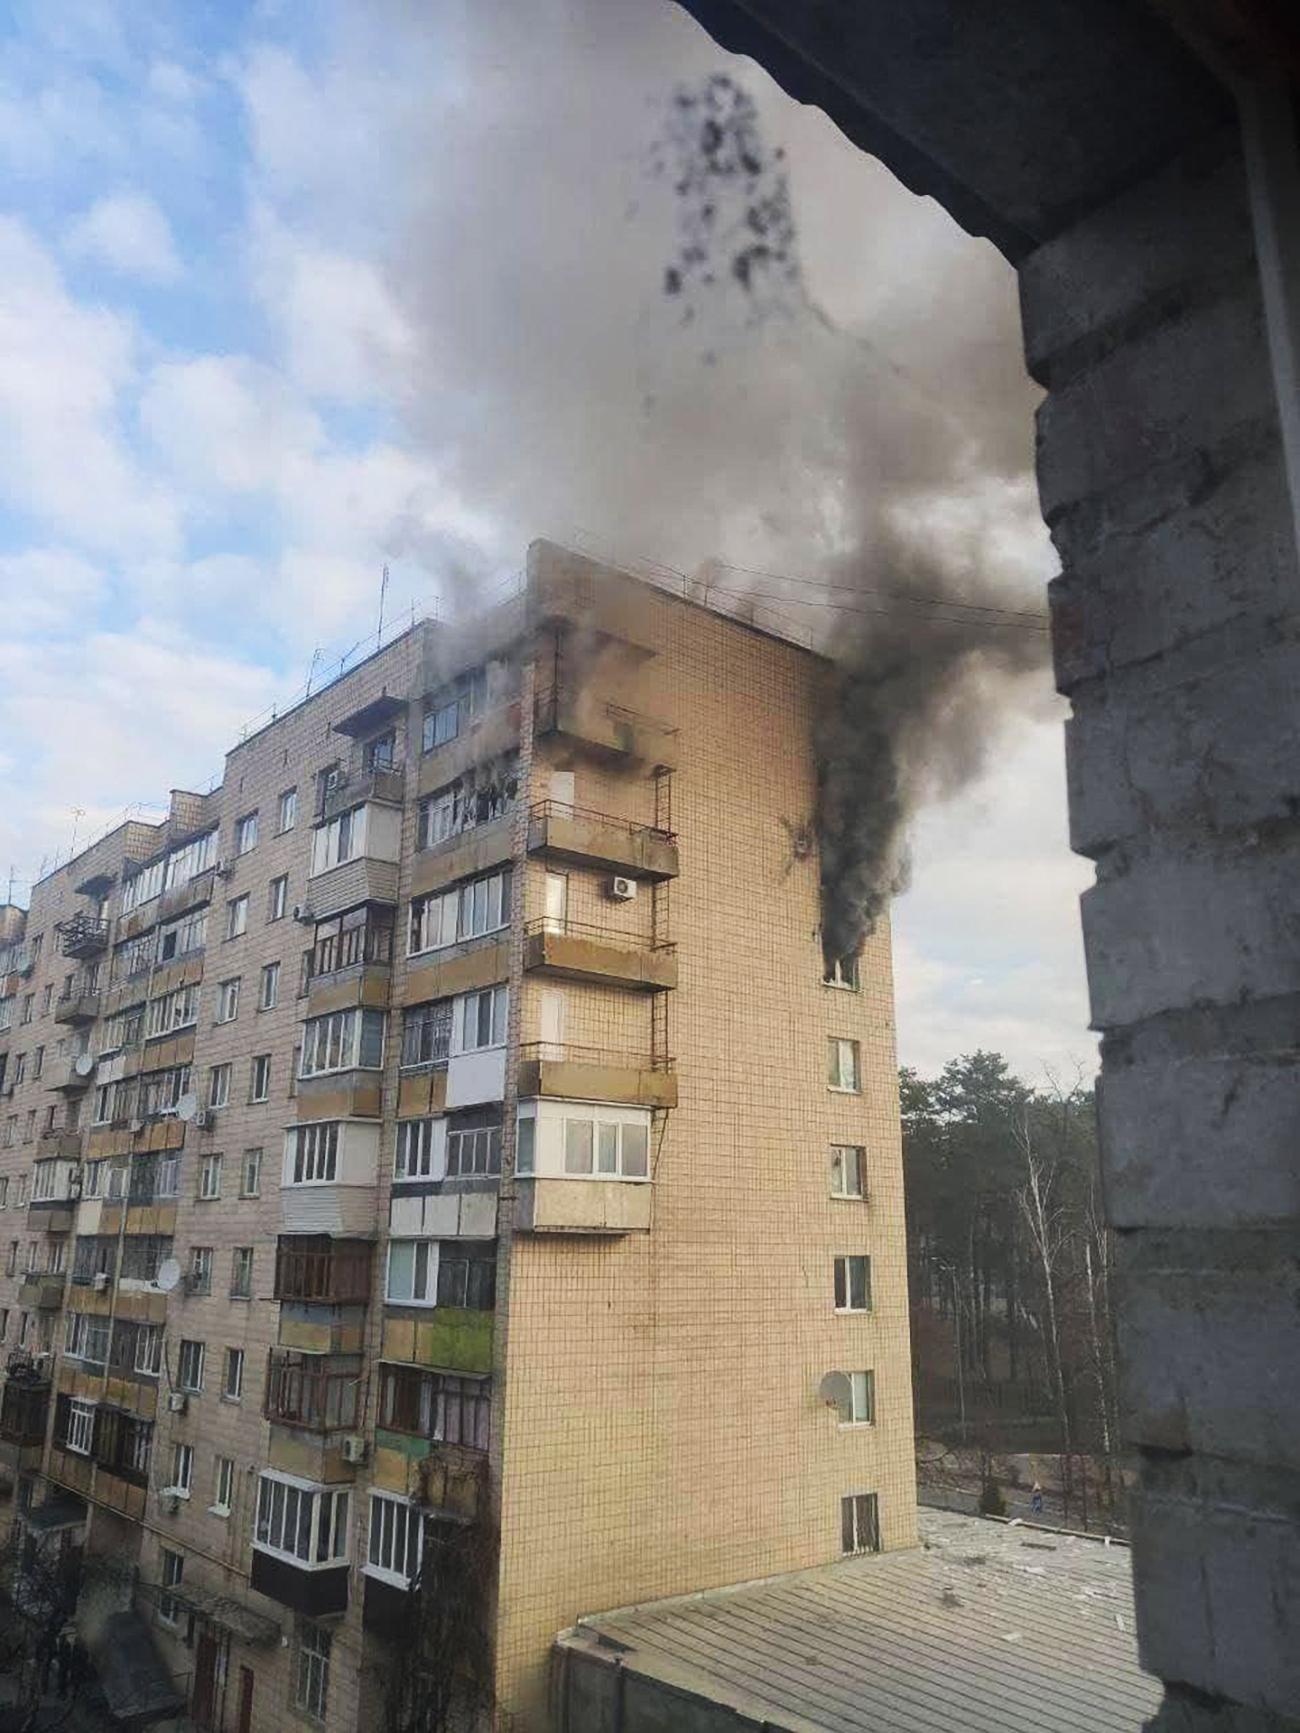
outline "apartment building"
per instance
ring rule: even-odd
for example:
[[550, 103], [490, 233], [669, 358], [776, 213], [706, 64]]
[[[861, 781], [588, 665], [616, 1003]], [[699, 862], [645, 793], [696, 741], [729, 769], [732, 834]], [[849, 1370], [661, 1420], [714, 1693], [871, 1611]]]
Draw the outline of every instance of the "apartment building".
[[542, 542], [519, 595], [465, 626], [423, 622], [232, 750], [213, 793], [174, 792], [165, 824], [127, 823], [35, 886], [28, 912], [0, 911], [0, 1462], [12, 1481], [12, 1518], [45, 1547], [76, 1548], [117, 1571], [92, 1592], [148, 1633], [163, 1676], [151, 1714], [172, 1710], [166, 1679], [200, 1727], [267, 1733], [288, 1717], [332, 1730], [416, 1725], [425, 1656], [412, 1663], [409, 1613], [471, 1533], [487, 1559], [483, 1622], [499, 1725], [544, 1728], [551, 1641], [579, 1614], [916, 1542], [902, 1194], [889, 938], [878, 930], [857, 962], [822, 957], [811, 730], [823, 667], [802, 645]]

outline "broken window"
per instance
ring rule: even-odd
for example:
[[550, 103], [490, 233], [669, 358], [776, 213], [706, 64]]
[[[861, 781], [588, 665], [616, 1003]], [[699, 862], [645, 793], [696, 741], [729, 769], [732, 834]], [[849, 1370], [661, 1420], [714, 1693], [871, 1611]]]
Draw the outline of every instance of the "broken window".
[[878, 1498], [876, 1492], [845, 1495], [841, 1500], [842, 1548], [844, 1554], [881, 1551], [880, 1540]]

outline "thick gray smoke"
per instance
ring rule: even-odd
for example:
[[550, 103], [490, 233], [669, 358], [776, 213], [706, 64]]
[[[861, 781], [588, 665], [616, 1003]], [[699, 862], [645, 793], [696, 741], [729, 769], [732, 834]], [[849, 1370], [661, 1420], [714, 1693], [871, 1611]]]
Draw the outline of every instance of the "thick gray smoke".
[[[1045, 660], [1045, 635], [950, 606], [951, 625], [878, 592], [935, 597], [948, 604], [1036, 609], [1052, 565], [1029, 474], [1034, 394], [1022, 368], [1013, 275], [1003, 261], [846, 144], [821, 114], [792, 105], [753, 64], [725, 56], [685, 14], [655, 0], [478, 0], [471, 8], [386, 0], [380, 53], [430, 65], [425, 106], [390, 122], [403, 222], [388, 278], [414, 334], [403, 359], [406, 420], [466, 509], [489, 523], [479, 557], [490, 568], [543, 534], [628, 563], [644, 557], [751, 592], [814, 627], [841, 664], [822, 717], [819, 831], [828, 884], [828, 950], [853, 952], [902, 872], [902, 837], [915, 802], [970, 775], [1009, 697], [1008, 677]], [[404, 546], [438, 553], [437, 521], [403, 526]], [[847, 605], [842, 615], [808, 604], [829, 596]]]

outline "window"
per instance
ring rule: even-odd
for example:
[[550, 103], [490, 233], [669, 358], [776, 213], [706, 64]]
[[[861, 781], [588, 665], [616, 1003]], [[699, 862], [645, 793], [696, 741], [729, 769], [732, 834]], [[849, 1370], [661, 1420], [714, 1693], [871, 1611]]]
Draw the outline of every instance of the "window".
[[862, 1147], [832, 1145], [830, 1156], [830, 1189], [832, 1197], [845, 1198], [865, 1198], [865, 1151]]
[[9, 1308], [0, 1308], [0, 1341], [4, 1341], [7, 1337], [9, 1312]]
[[463, 997], [463, 1016], [461, 1050], [465, 1052], [475, 1051], [502, 1045], [505, 1041], [508, 1011], [508, 988], [504, 985], [467, 994]]
[[227, 902], [227, 916], [226, 935], [227, 939], [233, 939], [243, 935], [247, 929], [249, 896], [245, 894]]
[[110, 1327], [108, 1319], [80, 1312], [68, 1312], [65, 1322], [65, 1351], [68, 1356], [97, 1365], [107, 1365], [110, 1347]]
[[200, 1169], [199, 1199], [205, 1201], [217, 1200], [221, 1197], [223, 1158], [221, 1154], [206, 1154], [201, 1158]]
[[232, 1066], [229, 1062], [211, 1066], [209, 1073], [209, 1089], [208, 1106], [214, 1109], [223, 1108], [228, 1104], [230, 1097]]
[[441, 1242], [438, 1256], [437, 1305], [483, 1311], [491, 1310], [495, 1304], [496, 1251], [495, 1242], [474, 1242], [457, 1240]]
[[412, 900], [409, 942], [409, 953], [413, 955], [497, 931], [509, 925], [511, 906], [511, 869], [507, 867], [470, 881], [449, 892], [435, 893]]
[[6, 1149], [14, 1147], [17, 1141], [18, 1116], [15, 1114], [8, 1117], [5, 1124], [4, 1145]]
[[5, 1177], [0, 1177], [0, 1210], [7, 1208], [8, 1196], [8, 1187], [9, 1181], [7, 1176]]
[[487, 704], [487, 667], [480, 667], [462, 674], [432, 697], [423, 720], [422, 733], [422, 750], [426, 752], [451, 741], [467, 730], [474, 718], [482, 714]]
[[337, 1175], [340, 1122], [318, 1122], [293, 1128], [287, 1133], [283, 1184], [290, 1185], [325, 1184], [336, 1182]]
[[263, 1471], [259, 1478], [258, 1503], [254, 1543], [303, 1565], [328, 1565], [347, 1558], [348, 1491], [316, 1487], [272, 1471]]
[[372, 1493], [370, 1503], [368, 1572], [402, 1587], [408, 1586], [418, 1575], [422, 1558], [423, 1514], [418, 1506], [401, 1498]]
[[193, 1393], [201, 1393], [203, 1385], [205, 1344], [199, 1341], [185, 1339], [181, 1341], [178, 1365], [178, 1384], [180, 1389]]
[[47, 1243], [46, 1272], [52, 1275], [58, 1275], [64, 1272], [66, 1264], [67, 1240], [65, 1235], [51, 1236]]
[[871, 1284], [870, 1257], [853, 1255], [834, 1258], [834, 1302], [836, 1311], [871, 1311]]
[[585, 1118], [565, 1118], [564, 1125], [564, 1156], [565, 1174], [572, 1176], [595, 1176], [641, 1179], [648, 1177], [648, 1128], [644, 1124], [607, 1121]]
[[268, 905], [267, 920], [272, 923], [283, 919], [287, 910], [288, 874], [278, 876], [270, 880], [268, 888]]
[[437, 1241], [394, 1240], [389, 1241], [386, 1295], [389, 1302], [429, 1306], [437, 1304], [437, 1278], [438, 1256]]
[[[149, 1073], [140, 1080], [139, 1111], [142, 1118], [173, 1114], [182, 1098], [190, 1089], [191, 1071], [189, 1064]], [[129, 1113], [129, 1092], [124, 1101], [113, 1101], [115, 1118], [124, 1105]]]
[[259, 1009], [264, 1011], [274, 1008], [278, 1001], [278, 987], [280, 972], [280, 962], [274, 961], [263, 966], [260, 974], [259, 993]]
[[232, 1506], [234, 1475], [234, 1462], [231, 1458], [219, 1455], [214, 1458], [214, 1500], [211, 1509], [216, 1514], [229, 1515]]
[[155, 1324], [137, 1324], [134, 1342], [134, 1371], [149, 1376], [158, 1376], [161, 1366], [162, 1326]]
[[350, 809], [317, 828], [313, 833], [312, 862], [311, 871], [314, 876], [365, 853], [368, 824], [366, 805], [360, 805]]
[[850, 1372], [849, 1377], [851, 1398], [849, 1424], [875, 1424], [875, 1405], [874, 1372], [870, 1370]]
[[500, 1174], [501, 1118], [499, 1109], [487, 1108], [456, 1117], [448, 1126], [446, 1172], [449, 1177], [485, 1176]]
[[149, 1001], [147, 1033], [149, 1038], [167, 1034], [197, 1022], [199, 1003], [199, 990], [197, 986], [187, 986]]
[[18, 1196], [17, 1201], [19, 1209], [25, 1207], [29, 1200], [30, 1175], [25, 1172], [18, 1177]]
[[10, 1241], [6, 1267], [6, 1272], [9, 1277], [13, 1277], [16, 1272], [19, 1244], [17, 1240]]
[[260, 1193], [260, 1175], [262, 1160], [262, 1148], [251, 1148], [244, 1151], [241, 1166], [240, 1197], [258, 1197]]
[[394, 767], [396, 751], [396, 731], [390, 730], [366, 742], [363, 751], [363, 765], [366, 772], [390, 771]]
[[303, 1039], [300, 1063], [300, 1076], [306, 1078], [328, 1072], [351, 1068], [380, 1069], [383, 1064], [385, 1025], [385, 1013], [375, 1010], [354, 1008], [309, 1020], [303, 1026]]
[[34, 1050], [33, 1075], [34, 1079], [42, 1078], [45, 1052], [45, 1048], [42, 1044]]
[[841, 1500], [842, 1550], [845, 1554], [863, 1552], [877, 1552], [881, 1550], [879, 1525], [878, 1496], [875, 1492], [845, 1495]]
[[859, 968], [859, 955], [855, 953], [842, 957], [834, 958], [824, 954], [824, 968], [823, 981], [826, 985], [854, 991], [858, 990], [860, 985]]
[[828, 1085], [832, 1090], [855, 1093], [860, 1092], [859, 1043], [855, 1040], [830, 1038], [828, 1044]]
[[418, 812], [417, 847], [422, 850], [436, 846], [452, 837], [503, 816], [510, 811], [519, 789], [518, 752], [512, 750], [503, 754], [494, 762], [485, 763], [438, 789], [421, 801]]
[[461, 1377], [423, 1371], [416, 1367], [381, 1364], [378, 1422], [381, 1426], [425, 1438], [480, 1450], [488, 1449], [491, 1399], [490, 1382], [485, 1378]]
[[306, 1715], [323, 1722], [327, 1717], [330, 1657], [332, 1640], [328, 1633], [315, 1626], [304, 1626], [299, 1635], [298, 1665], [295, 1689], [295, 1706]]
[[258, 814], [256, 811], [241, 817], [235, 824], [235, 852], [238, 857], [249, 852], [256, 846], [258, 838]]
[[68, 1421], [65, 1445], [69, 1451], [84, 1456], [91, 1455], [96, 1404], [73, 1398], [68, 1405]]
[[222, 1396], [229, 1401], [239, 1401], [242, 1396], [244, 1369], [244, 1349], [235, 1347], [227, 1347], [225, 1355], [225, 1363]]
[[30, 1143], [34, 1141], [35, 1135], [36, 1108], [28, 1109], [25, 1120], [23, 1139], [24, 1143]]
[[431, 1177], [433, 1170], [434, 1131], [437, 1120], [430, 1118], [399, 1122], [397, 1134], [395, 1166], [395, 1178], [411, 1180]]
[[454, 1003], [453, 999], [443, 999], [407, 1009], [404, 1016], [401, 1065], [406, 1067], [447, 1061], [450, 1050]]
[[220, 983], [218, 989], [216, 1022], [223, 1023], [233, 1021], [238, 1017], [240, 978], [233, 978]]
[[32, 1201], [39, 1202], [51, 1200], [65, 1188], [60, 1179], [58, 1160], [53, 1159], [37, 1160], [33, 1167]]
[[15, 1058], [12, 1082], [16, 1087], [24, 1083], [26, 1066], [26, 1053], [18, 1053]]
[[204, 907], [160, 928], [158, 935], [157, 959], [159, 963], [164, 963], [203, 948], [206, 942], [208, 910]]
[[271, 1054], [262, 1054], [253, 1056], [250, 1075], [250, 1103], [261, 1103], [269, 1100], [271, 1075]]
[[191, 1250], [191, 1266], [189, 1278], [189, 1291], [196, 1293], [210, 1293], [211, 1283], [213, 1248], [205, 1246], [193, 1246]]
[[[124, 1278], [155, 1283], [161, 1265], [172, 1255], [173, 1243], [171, 1237], [159, 1235], [130, 1235], [123, 1241], [122, 1274]], [[109, 1242], [110, 1252], [115, 1242]]]
[[174, 1445], [171, 1475], [168, 1490], [188, 1497], [191, 1491], [193, 1475], [193, 1448], [190, 1444], [178, 1443]]
[[304, 966], [308, 980], [363, 963], [390, 963], [392, 953], [393, 912], [363, 904], [357, 908], [315, 923], [313, 947]]
[[20, 1021], [20, 1026], [24, 1026], [32, 1022], [34, 1014], [34, 993], [23, 996]]
[[[167, 1548], [162, 1548], [162, 1584], [164, 1591], [176, 1587], [182, 1582], [184, 1569], [184, 1556]], [[158, 1614], [160, 1622], [173, 1626], [178, 1623], [182, 1609], [182, 1603], [174, 1596], [163, 1591], [158, 1600]]]
[[295, 827], [297, 812], [297, 787], [282, 792], [279, 798], [278, 815], [278, 830], [281, 835]]
[[50, 1012], [53, 992], [53, 984], [49, 983], [44, 986], [42, 997], [42, 1015], [46, 1015]]
[[182, 1158], [179, 1152], [170, 1152], [159, 1155], [156, 1179], [156, 1198], [161, 1199], [178, 1197], [180, 1190], [180, 1175]]
[[27, 1261], [26, 1266], [28, 1274], [35, 1274], [40, 1270], [42, 1246], [40, 1241], [33, 1239], [27, 1244]]
[[235, 1247], [232, 1255], [231, 1298], [251, 1298], [254, 1249], [250, 1247]]

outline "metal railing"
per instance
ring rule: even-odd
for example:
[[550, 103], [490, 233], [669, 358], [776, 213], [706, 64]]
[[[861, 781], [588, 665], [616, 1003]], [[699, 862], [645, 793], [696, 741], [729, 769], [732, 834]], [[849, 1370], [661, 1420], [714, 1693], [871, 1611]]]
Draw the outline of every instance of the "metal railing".
[[106, 918], [95, 917], [85, 913], [80, 913], [56, 924], [56, 931], [59, 935], [61, 953], [66, 956], [80, 958], [96, 955], [107, 947], [110, 923]]
[[269, 1353], [263, 1412], [269, 1421], [318, 1432], [355, 1429], [360, 1422], [364, 1407], [364, 1380], [360, 1368], [334, 1369], [314, 1366], [282, 1350], [272, 1349]]
[[590, 823], [617, 830], [632, 837], [644, 835], [666, 842], [675, 841], [675, 831], [625, 819], [619, 816], [553, 799], [546, 799], [531, 804], [529, 810], [530, 818], [555, 818]]
[[[591, 714], [602, 714], [614, 722], [646, 730], [667, 738], [675, 738], [680, 732], [677, 727], [668, 725], [660, 719], [631, 709], [608, 700], [592, 697], [588, 701]], [[534, 713], [540, 728], [559, 731], [561, 710], [566, 701], [578, 699], [577, 689], [567, 688], [562, 682], [541, 688], [534, 696]]]
[[646, 1052], [622, 1052], [585, 1046], [565, 1041], [553, 1042], [538, 1040], [520, 1044], [520, 1061], [540, 1060], [556, 1062], [589, 1064], [623, 1068], [669, 1072], [675, 1070], [675, 1059]]
[[526, 937], [549, 934], [589, 940], [631, 953], [642, 952], [673, 952], [676, 948], [675, 941], [656, 939], [647, 935], [632, 934], [615, 928], [573, 920], [567, 916], [541, 916], [527, 922], [524, 929]]

